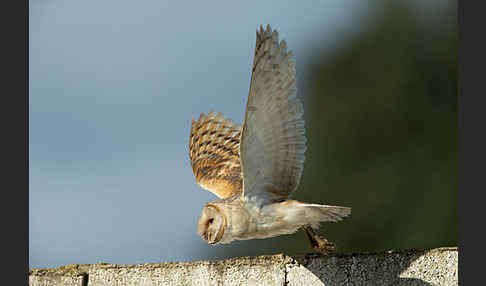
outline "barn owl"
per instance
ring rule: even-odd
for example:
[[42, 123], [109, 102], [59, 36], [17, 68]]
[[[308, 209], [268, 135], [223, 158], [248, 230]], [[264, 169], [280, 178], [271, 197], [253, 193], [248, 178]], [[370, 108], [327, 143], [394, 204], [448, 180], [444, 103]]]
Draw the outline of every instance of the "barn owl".
[[301, 177], [305, 158], [306, 142], [303, 114], [303, 107], [297, 96], [295, 62], [291, 51], [287, 51], [286, 42], [278, 40], [278, 32], [267, 25], [265, 31], [261, 25], [256, 34], [256, 44], [249, 92], [244, 119], [242, 126], [234, 123], [219, 113], [211, 111], [207, 114], [202, 113], [198, 120], [192, 119], [189, 143], [189, 153], [192, 169], [198, 184], [220, 198], [206, 204], [198, 221], [198, 233], [208, 244], [229, 243], [234, 240], [262, 239], [295, 232], [300, 229], [304, 229], [313, 249], [319, 252], [325, 253], [335, 250], [335, 245], [316, 232], [321, 222], [337, 222], [351, 213], [351, 209], [347, 207], [313, 204], [291, 200], [290, 196], [297, 190]]

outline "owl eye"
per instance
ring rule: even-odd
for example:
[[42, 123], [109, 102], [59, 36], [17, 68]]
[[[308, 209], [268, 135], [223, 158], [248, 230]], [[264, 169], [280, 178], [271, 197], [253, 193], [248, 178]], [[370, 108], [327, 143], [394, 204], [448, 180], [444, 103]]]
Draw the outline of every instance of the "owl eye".
[[215, 220], [212, 218], [211, 218], [209, 219], [209, 223], [211, 223]]

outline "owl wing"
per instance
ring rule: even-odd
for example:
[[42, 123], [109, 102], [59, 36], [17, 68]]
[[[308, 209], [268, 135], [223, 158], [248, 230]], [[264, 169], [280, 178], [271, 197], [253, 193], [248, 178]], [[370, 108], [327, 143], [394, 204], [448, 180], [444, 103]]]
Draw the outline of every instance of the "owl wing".
[[223, 115], [211, 111], [207, 115], [203, 113], [196, 122], [193, 117], [190, 134], [189, 147], [189, 155], [193, 172], [199, 185], [215, 194], [220, 198], [225, 198], [230, 197], [242, 191], [242, 177], [239, 156], [239, 151], [241, 128], [242, 127], [223, 117]]
[[298, 188], [305, 158], [306, 143], [302, 104], [297, 96], [295, 64], [291, 50], [287, 53], [285, 41], [278, 42], [278, 34], [276, 30], [272, 31], [269, 24], [264, 31], [261, 25], [256, 37], [256, 44], [250, 88], [242, 131], [240, 152], [243, 175], [243, 190], [245, 199], [264, 204], [285, 200]]

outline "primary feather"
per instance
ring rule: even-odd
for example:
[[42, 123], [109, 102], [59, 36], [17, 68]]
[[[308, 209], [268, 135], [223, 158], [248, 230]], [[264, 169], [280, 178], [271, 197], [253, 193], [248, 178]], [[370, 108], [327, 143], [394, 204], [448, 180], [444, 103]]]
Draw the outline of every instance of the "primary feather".
[[278, 34], [276, 30], [272, 31], [269, 24], [265, 30], [260, 26], [257, 37], [251, 82], [242, 133], [240, 150], [241, 162], [243, 173], [243, 184], [244, 194], [247, 199], [262, 204], [277, 202], [287, 199], [298, 187], [301, 177], [305, 157], [306, 143], [302, 104], [297, 96], [295, 62], [293, 60], [292, 52], [286, 50], [286, 41], [278, 41]]

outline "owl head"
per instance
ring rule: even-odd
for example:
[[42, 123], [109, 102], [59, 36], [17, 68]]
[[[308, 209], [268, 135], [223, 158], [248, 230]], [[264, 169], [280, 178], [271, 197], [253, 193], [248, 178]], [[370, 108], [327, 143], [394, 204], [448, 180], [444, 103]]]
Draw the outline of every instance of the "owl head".
[[226, 218], [222, 212], [214, 205], [208, 204], [204, 208], [198, 222], [198, 232], [201, 237], [205, 241], [210, 244], [215, 244], [219, 242], [222, 238], [226, 227]]

